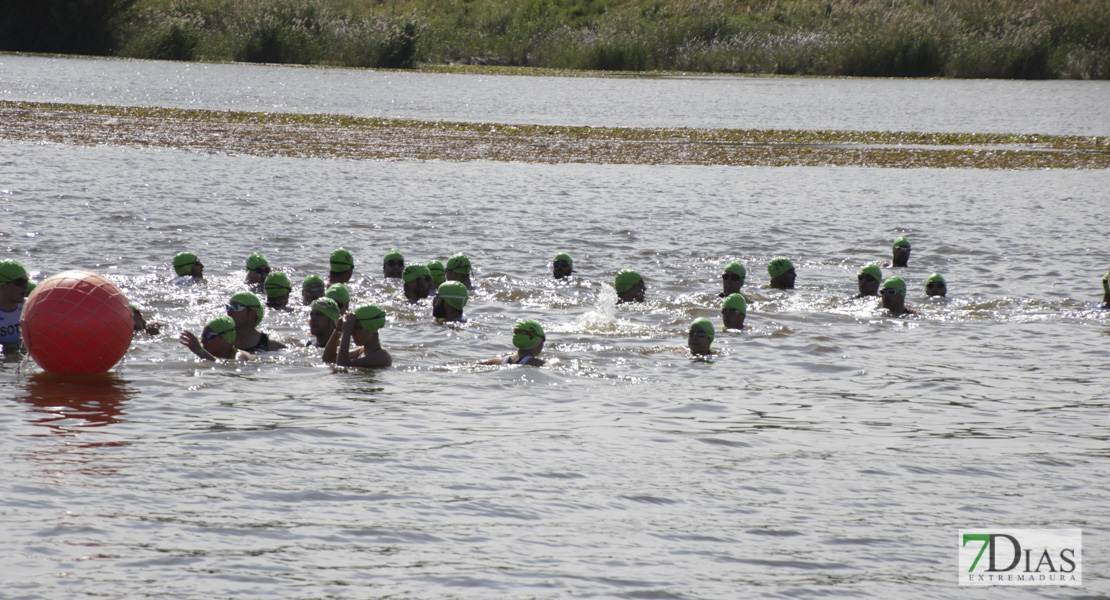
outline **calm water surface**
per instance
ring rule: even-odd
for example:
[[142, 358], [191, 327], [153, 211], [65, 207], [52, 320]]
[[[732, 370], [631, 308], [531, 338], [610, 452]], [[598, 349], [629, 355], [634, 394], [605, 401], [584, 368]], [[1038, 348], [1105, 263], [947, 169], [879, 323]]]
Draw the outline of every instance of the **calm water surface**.
[[[459, 598], [1088, 597], [1110, 594], [1106, 371], [1110, 316], [1093, 308], [1109, 258], [1102, 224], [1110, 196], [1107, 172], [671, 167], [293, 160], [189, 154], [178, 151], [45, 146], [0, 142], [0, 241], [40, 279], [68, 268], [108, 273], [165, 333], [137, 339], [122, 365], [107, 381], [58, 381], [17, 362], [0, 364], [0, 449], [5, 476], [0, 484], [0, 596], [16, 598], [132, 597]], [[175, 339], [181, 328], [197, 331], [241, 287], [245, 256], [259, 250], [295, 280], [326, 269], [329, 251], [342, 244], [357, 258], [353, 301], [376, 301], [390, 313], [381, 339], [394, 355], [395, 368], [371, 373], [331, 369], [305, 347], [269, 354], [245, 366], [196, 361]], [[957, 589], [956, 545], [960, 527], [1083, 528], [1085, 575], [1082, 589]], [[389, 248], [400, 248], [410, 263], [468, 252], [477, 284], [464, 328], [435, 325], [426, 305], [409, 307], [376, 266]], [[718, 322], [719, 269], [734, 258], [748, 266], [749, 330], [718, 333], [712, 361], [692, 360], [683, 350], [688, 322], [701, 315]], [[901, 234], [915, 245], [906, 277], [917, 318], [889, 319], [871, 301], [852, 300], [858, 267], [889, 258], [890, 241]], [[509, 353], [511, 324], [521, 317], [537, 317], [546, 327], [551, 369], [477, 367], [473, 361]], [[182, 290], [167, 285], [171, 255], [188, 247], [207, 264], [208, 286]], [[639, 269], [648, 280], [648, 304], [616, 307], [608, 281], [625, 266]], [[262, 327], [288, 343], [307, 337], [304, 307], [268, 312]], [[764, 289], [767, 261], [786, 255], [799, 267], [798, 291]], [[561, 249], [573, 254], [578, 278], [567, 284], [549, 280], [549, 260]], [[935, 270], [945, 274], [951, 295], [941, 302], [924, 297], [923, 280]]]

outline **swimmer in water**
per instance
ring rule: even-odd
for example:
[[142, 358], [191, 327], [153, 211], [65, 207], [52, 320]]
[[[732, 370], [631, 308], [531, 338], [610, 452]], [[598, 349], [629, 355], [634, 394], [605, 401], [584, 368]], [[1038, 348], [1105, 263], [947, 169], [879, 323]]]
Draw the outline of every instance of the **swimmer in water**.
[[917, 313], [905, 305], [905, 296], [906, 286], [904, 281], [899, 277], [889, 277], [883, 283], [880, 292], [881, 302], [881, 306], [890, 311], [891, 316], [899, 317], [905, 315], [912, 315]]
[[258, 297], [253, 293], [244, 291], [232, 295], [226, 307], [227, 315], [232, 318], [235, 325], [235, 331], [234, 346], [242, 350], [251, 353], [262, 351], [274, 351], [284, 349], [286, 345], [274, 340], [270, 340], [268, 334], [259, 331], [257, 327], [264, 317], [265, 311]]
[[329, 298], [323, 297], [313, 301], [308, 319], [310, 333], [315, 339], [306, 344], [310, 346], [314, 345], [321, 348], [325, 348], [328, 342], [336, 331], [340, 317], [340, 310], [335, 301]]
[[2, 260], [0, 264], [0, 345], [4, 354], [14, 354], [20, 352], [22, 348], [20, 325], [20, 320], [25, 298], [25, 291], [29, 281], [27, 271], [20, 262], [13, 260]]
[[[325, 350], [323, 360], [344, 367], [350, 366], [368, 368], [380, 368], [392, 366], [392, 358], [387, 350], [381, 347], [378, 331], [386, 323], [386, 313], [375, 304], [363, 304], [342, 318], [340, 327], [342, 331], [332, 335]], [[358, 347], [351, 351], [350, 347], [352, 339]]]
[[351, 253], [345, 249], [341, 248], [332, 252], [330, 256], [330, 270], [327, 284], [330, 286], [339, 283], [347, 283], [352, 279], [354, 262]]
[[743, 329], [746, 317], [747, 303], [746, 298], [740, 294], [736, 293], [728, 296], [724, 301], [722, 308], [722, 314], [724, 329]]
[[860, 269], [857, 277], [859, 293], [853, 297], [857, 299], [871, 296], [877, 296], [882, 277], [881, 270], [879, 266], [875, 264], [869, 264]]
[[892, 251], [892, 262], [890, 266], [895, 267], [907, 267], [911, 252], [911, 245], [909, 240], [903, 236], [898, 238], [893, 242]]
[[347, 314], [350, 302], [350, 295], [349, 290], [346, 285], [339, 283], [329, 286], [325, 292], [325, 297], [330, 298], [336, 302], [340, 309], [340, 314]]
[[271, 268], [263, 255], [259, 253], [254, 253], [248, 257], [246, 265], [246, 275], [245, 284], [258, 286], [262, 284], [271, 272]]
[[305, 305], [311, 305], [315, 300], [324, 296], [326, 288], [323, 278], [315, 274], [310, 274], [303, 279], [302, 286], [302, 303]]
[[499, 357], [483, 361], [478, 364], [497, 365], [521, 365], [541, 367], [547, 364], [539, 356], [543, 349], [545, 338], [544, 330], [538, 322], [532, 319], [524, 319], [517, 322], [513, 329], [512, 343], [517, 349], [514, 354], [504, 357]]
[[284, 273], [278, 272], [272, 272], [265, 279], [263, 286], [264, 291], [267, 297], [267, 307], [269, 308], [288, 311], [291, 310], [288, 306], [291, 289], [291, 283], [288, 277]]
[[196, 335], [186, 330], [182, 332], [179, 338], [179, 342], [188, 348], [197, 356], [203, 359], [213, 361], [220, 359], [245, 361], [254, 357], [249, 353], [235, 348], [234, 343], [236, 332], [235, 324], [231, 317], [222, 316], [210, 320], [205, 326], [199, 340]]
[[767, 268], [768, 273], [771, 279], [768, 285], [772, 288], [786, 290], [795, 288], [796, 277], [796, 273], [794, 265], [788, 258], [782, 257], [776, 257], [769, 262]]
[[723, 291], [717, 296], [723, 298], [735, 294], [739, 294], [745, 282], [746, 276], [746, 268], [738, 262], [730, 262], [724, 267], [724, 271], [722, 275], [722, 283]]
[[173, 264], [177, 277], [170, 282], [177, 285], [188, 285], [203, 282], [203, 272], [204, 266], [195, 254], [191, 252], [183, 252], [176, 254], [173, 260]]
[[439, 260], [433, 260], [427, 263], [427, 264], [432, 280], [432, 288], [430, 294], [434, 295], [439, 285], [440, 285], [446, 281], [446, 274], [444, 265]]
[[928, 297], [936, 296], [945, 297], [947, 292], [945, 279], [938, 273], [934, 273], [926, 279], [925, 286], [925, 290]]
[[626, 269], [617, 273], [614, 279], [614, 287], [618, 297], [617, 304], [635, 302], [639, 303], [644, 302], [646, 287], [643, 277], [635, 270]]
[[430, 295], [432, 282], [432, 277], [430, 272], [426, 266], [421, 264], [413, 264], [405, 267], [402, 273], [403, 289], [404, 296], [409, 303], [416, 304], [422, 299], [426, 298]]
[[469, 257], [463, 254], [455, 254], [447, 260], [445, 276], [447, 281], [455, 281], [463, 283], [469, 291], [474, 289], [471, 279], [472, 266]]
[[463, 314], [463, 310], [468, 301], [468, 292], [464, 283], [457, 281], [447, 281], [439, 286], [437, 293], [432, 303], [432, 313], [437, 322], [454, 322], [465, 323], [466, 319]]
[[1102, 302], [1099, 306], [1101, 308], [1110, 308], [1110, 272], [1109, 272], [1103, 276], [1102, 281], [1102, 286], [1104, 293], [1103, 297]]
[[383, 260], [383, 276], [386, 278], [401, 278], [405, 265], [403, 254], [398, 250], [394, 249], [385, 254]]
[[133, 324], [133, 332], [144, 332], [150, 335], [155, 335], [159, 334], [163, 324], [159, 322], [147, 322], [139, 308], [133, 303], [129, 303], [132, 310]]
[[559, 253], [555, 255], [552, 265], [552, 274], [555, 279], [563, 279], [569, 277], [573, 274], [573, 261], [568, 253]]
[[688, 347], [692, 355], [699, 356], [707, 356], [713, 353], [711, 347], [715, 334], [713, 325], [707, 318], [696, 318], [691, 325], [688, 334]]

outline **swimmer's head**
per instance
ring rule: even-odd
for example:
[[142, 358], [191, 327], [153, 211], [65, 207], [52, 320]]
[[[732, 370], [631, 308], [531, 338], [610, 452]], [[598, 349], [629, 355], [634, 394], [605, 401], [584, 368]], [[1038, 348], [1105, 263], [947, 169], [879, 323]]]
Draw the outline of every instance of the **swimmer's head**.
[[257, 326], [263, 319], [265, 312], [264, 308], [258, 297], [254, 293], [247, 291], [241, 291], [231, 296], [227, 308], [229, 312], [237, 312], [241, 310], [254, 310], [256, 315], [255, 326]]
[[892, 293], [886, 290], [890, 290], [903, 296], [905, 295], [906, 285], [902, 278], [896, 276], [894, 277], [890, 277], [883, 281], [882, 286], [882, 294], [885, 295]]
[[0, 285], [23, 280], [23, 284], [27, 285], [29, 281], [27, 272], [23, 265], [17, 261], [9, 259], [0, 261]]
[[925, 288], [927, 296], [946, 296], [946, 280], [938, 273], [934, 273], [925, 280]]
[[341, 283], [336, 283], [327, 288], [324, 296], [332, 299], [342, 307], [348, 305], [350, 301], [350, 292], [346, 285]]
[[353, 269], [354, 264], [353, 257], [350, 252], [342, 248], [340, 248], [333, 251], [330, 256], [330, 272], [342, 273]]
[[377, 304], [364, 304], [357, 307], [354, 311], [355, 318], [360, 326], [364, 329], [371, 332], [376, 332], [386, 323], [386, 313]]
[[691, 325], [690, 335], [692, 336], [699, 337], [694, 330], [699, 328], [711, 342], [715, 336], [715, 330], [712, 322], [708, 319], [703, 317], [699, 317], [692, 322]]
[[383, 276], [387, 278], [397, 278], [402, 277], [402, 272], [405, 266], [404, 257], [400, 251], [394, 249], [386, 253], [383, 258]]
[[460, 253], [454, 255], [449, 258], [446, 264], [446, 270], [461, 275], [469, 275], [471, 272], [471, 262], [468, 256]]
[[191, 252], [180, 252], [173, 259], [173, 264], [175, 271], [178, 276], [182, 276], [190, 274], [194, 264], [199, 263], [197, 255]]
[[445, 267], [439, 260], [431, 260], [427, 265], [434, 284], [437, 285], [441, 284], [446, 281], [445, 274]]
[[311, 306], [311, 311], [316, 311], [322, 313], [332, 321], [333, 325], [338, 323], [340, 315], [340, 308], [334, 299], [323, 297], [315, 300]]
[[724, 268], [724, 273], [738, 275], [740, 280], [746, 279], [746, 269], [743, 265], [738, 262], [729, 262]]
[[894, 240], [893, 244], [893, 248], [902, 248], [906, 250], [910, 250], [911, 246], [910, 241], [906, 237], [902, 236]]
[[437, 296], [450, 306], [457, 310], [462, 311], [468, 301], [468, 291], [464, 283], [454, 281], [448, 281], [443, 283], [438, 287]]
[[738, 313], [746, 315], [747, 305], [747, 300], [742, 294], [731, 294], [723, 301], [722, 310], [736, 310]]
[[419, 279], [422, 277], [431, 277], [431, 273], [427, 266], [419, 264], [413, 264], [404, 267], [401, 276], [403, 283], [410, 283]]
[[212, 319], [204, 326], [209, 329], [213, 333], [222, 338], [230, 344], [234, 343], [236, 336], [235, 324], [233, 320], [230, 316], [222, 316]]
[[554, 278], [564, 278], [570, 276], [573, 272], [573, 261], [569, 254], [564, 252], [561, 252], [555, 255], [552, 265], [552, 270]]
[[869, 264], [864, 267], [860, 269], [859, 274], [864, 275], [870, 275], [875, 281], [880, 282], [882, 281], [882, 275], [880, 267], [876, 264]]
[[396, 249], [392, 249], [385, 254], [383, 258], [383, 264], [387, 264], [391, 261], [400, 261], [403, 266], [404, 259], [403, 255], [400, 251]]
[[266, 278], [263, 287], [268, 298], [277, 298], [291, 293], [291, 283], [288, 277], [284, 273], [278, 272], [272, 272]]
[[318, 286], [322, 291], [325, 287], [325, 283], [322, 277], [316, 274], [310, 274], [304, 278], [302, 285], [302, 289], [305, 289]]
[[768, 263], [767, 269], [769, 276], [773, 279], [782, 276], [795, 267], [790, 259], [783, 257], [776, 257]]
[[629, 269], [624, 269], [617, 273], [614, 279], [614, 288], [618, 294], [626, 292], [638, 283], [642, 281], [642, 277], [637, 271]]
[[254, 271], [262, 267], [269, 268], [269, 263], [263, 255], [259, 253], [254, 253], [249, 256], [246, 263], [246, 270], [250, 271]]
[[517, 322], [513, 329], [512, 343], [516, 348], [523, 349], [531, 348], [544, 341], [545, 337], [544, 331], [540, 323], [532, 319], [524, 319]]

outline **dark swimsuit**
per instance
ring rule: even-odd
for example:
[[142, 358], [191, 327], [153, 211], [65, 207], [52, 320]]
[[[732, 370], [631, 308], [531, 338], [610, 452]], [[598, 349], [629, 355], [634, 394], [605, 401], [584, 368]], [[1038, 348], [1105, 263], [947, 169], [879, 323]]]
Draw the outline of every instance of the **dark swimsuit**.
[[263, 332], [260, 332], [260, 337], [258, 343], [250, 348], [239, 348], [239, 350], [245, 351], [250, 353], [254, 353], [258, 351], [269, 351], [269, 339], [267, 334]]

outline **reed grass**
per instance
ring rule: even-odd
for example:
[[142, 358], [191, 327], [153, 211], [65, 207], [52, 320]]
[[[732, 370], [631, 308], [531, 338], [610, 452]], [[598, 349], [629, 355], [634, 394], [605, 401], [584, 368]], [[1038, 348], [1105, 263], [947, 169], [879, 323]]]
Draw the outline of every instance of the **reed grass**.
[[[67, 0], [100, 3], [125, 10], [111, 54], [144, 58], [227, 60], [409, 69], [422, 64], [493, 65], [619, 71], [677, 71], [837, 76], [1110, 79], [1110, 6], [1106, 0], [394, 0], [139, 0], [129, 9], [125, 0]], [[59, 2], [63, 0], [8, 0], [12, 2]]]

